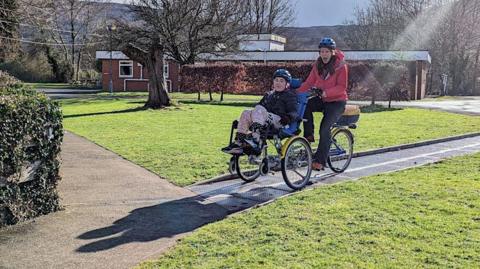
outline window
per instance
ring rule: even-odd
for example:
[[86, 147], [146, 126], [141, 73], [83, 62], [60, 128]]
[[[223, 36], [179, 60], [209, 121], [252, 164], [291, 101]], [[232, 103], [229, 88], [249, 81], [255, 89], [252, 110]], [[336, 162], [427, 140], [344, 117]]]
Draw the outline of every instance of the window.
[[164, 72], [164, 76], [165, 78], [169, 78], [169, 66], [167, 62], [166, 64], [164, 64], [163, 68]]
[[119, 61], [119, 77], [133, 77], [133, 61]]
[[171, 80], [165, 80], [165, 85], [166, 89], [168, 92], [172, 92], [172, 84]]

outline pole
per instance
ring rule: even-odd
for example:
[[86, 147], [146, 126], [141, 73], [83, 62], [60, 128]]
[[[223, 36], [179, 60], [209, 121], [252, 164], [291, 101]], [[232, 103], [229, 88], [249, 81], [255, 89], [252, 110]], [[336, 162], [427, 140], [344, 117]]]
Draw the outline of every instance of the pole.
[[113, 86], [112, 69], [112, 64], [113, 59], [112, 54], [112, 31], [111, 27], [109, 27], [110, 39], [110, 59], [109, 76], [109, 91], [112, 96], [113, 94]]

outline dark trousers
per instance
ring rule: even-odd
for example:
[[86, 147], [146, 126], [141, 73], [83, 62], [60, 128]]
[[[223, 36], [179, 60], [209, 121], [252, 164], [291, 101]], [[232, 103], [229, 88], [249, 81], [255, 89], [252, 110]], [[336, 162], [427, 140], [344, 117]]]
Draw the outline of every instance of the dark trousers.
[[336, 123], [341, 116], [345, 109], [346, 101], [324, 102], [318, 97], [309, 99], [303, 118], [307, 121], [303, 123], [304, 129], [304, 137], [313, 136], [314, 132], [314, 125], [313, 112], [323, 112], [323, 117], [320, 124], [320, 139], [317, 150], [314, 156], [314, 161], [318, 162], [325, 166], [327, 159], [331, 143], [331, 129], [334, 123]]

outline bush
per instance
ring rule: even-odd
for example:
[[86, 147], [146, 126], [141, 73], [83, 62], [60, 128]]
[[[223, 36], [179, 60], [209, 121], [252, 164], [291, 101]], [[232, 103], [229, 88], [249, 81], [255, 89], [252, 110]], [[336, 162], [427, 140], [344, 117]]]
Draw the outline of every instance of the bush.
[[409, 77], [409, 71], [406, 65], [402, 63], [376, 62], [358, 62], [349, 64], [350, 71], [349, 76], [349, 95], [351, 99], [360, 100], [371, 100], [373, 105], [376, 100], [396, 100], [401, 101], [409, 99], [409, 90], [412, 86]]
[[0, 65], [0, 70], [6, 71], [17, 78], [23, 81], [28, 82], [49, 82], [54, 81], [54, 76], [51, 70], [51, 66], [49, 65], [45, 55], [43, 54], [39, 54], [36, 56], [26, 56], [22, 58], [8, 62], [2, 63]]
[[271, 88], [272, 80], [272, 75], [274, 71], [280, 68], [285, 68], [289, 70], [294, 77], [307, 77], [311, 64], [219, 64], [210, 64], [205, 66], [191, 65], [187, 65], [182, 67], [180, 75], [181, 79], [181, 89], [185, 92], [214, 92], [240, 94], [263, 94]]
[[[203, 66], [193, 65], [183, 66], [180, 73], [181, 79], [181, 90], [187, 92], [215, 92], [239, 94], [254, 94], [259, 95], [263, 94], [271, 88], [272, 82], [272, 75], [274, 71], [280, 68], [284, 68], [290, 71], [293, 77], [305, 80], [308, 76], [312, 67], [312, 62], [306, 63], [286, 63], [250, 64], [211, 64]], [[404, 64], [398, 63], [356, 62], [348, 62], [349, 74], [349, 84], [348, 91], [351, 99], [360, 100], [370, 99], [371, 100], [408, 99], [408, 91], [410, 87], [408, 68]]]
[[22, 88], [0, 87], [0, 227], [7, 224], [12, 224], [40, 215], [49, 213], [59, 209], [58, 195], [56, 190], [57, 182], [60, 178], [59, 173], [59, 155], [61, 142], [63, 137], [62, 116], [58, 104], [50, 100], [43, 94], [38, 94], [33, 90]]
[[24, 85], [21, 81], [10, 75], [7, 72], [3, 71], [0, 70], [0, 88], [22, 88]]

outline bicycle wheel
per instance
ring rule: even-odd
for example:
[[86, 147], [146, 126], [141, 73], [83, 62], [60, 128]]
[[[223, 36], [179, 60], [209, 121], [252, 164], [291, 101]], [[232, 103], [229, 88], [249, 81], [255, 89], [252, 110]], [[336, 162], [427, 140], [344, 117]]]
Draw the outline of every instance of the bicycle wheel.
[[301, 137], [296, 137], [287, 145], [286, 152], [284, 156], [281, 161], [281, 165], [282, 175], [286, 184], [291, 188], [295, 190], [302, 189], [309, 181], [312, 170], [311, 164], [312, 162], [312, 151], [310, 145], [307, 140]]
[[261, 172], [260, 167], [262, 163], [262, 158], [260, 154], [260, 156], [241, 154], [243, 155], [235, 155], [235, 168], [237, 173], [240, 178], [246, 182], [251, 182], [260, 176]]
[[328, 165], [331, 169], [333, 171], [337, 173], [341, 173], [345, 171], [349, 165], [351, 161], [353, 152], [353, 134], [347, 129], [340, 128], [342, 129], [335, 129], [332, 134], [332, 142], [330, 148], [328, 159], [327, 158]]

